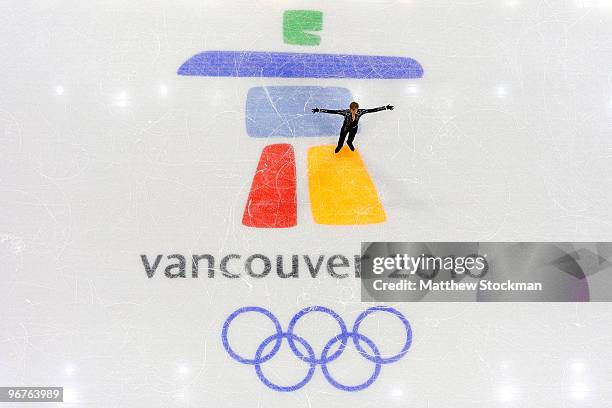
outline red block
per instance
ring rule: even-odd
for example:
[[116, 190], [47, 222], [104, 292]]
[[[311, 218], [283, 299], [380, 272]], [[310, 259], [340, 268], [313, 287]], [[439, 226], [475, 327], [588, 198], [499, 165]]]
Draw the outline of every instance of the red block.
[[257, 169], [255, 173], [243, 217], [242, 223], [246, 226], [262, 228], [283, 228], [292, 227], [297, 224], [296, 171], [294, 149], [290, 144], [273, 144], [265, 147], [262, 151]]

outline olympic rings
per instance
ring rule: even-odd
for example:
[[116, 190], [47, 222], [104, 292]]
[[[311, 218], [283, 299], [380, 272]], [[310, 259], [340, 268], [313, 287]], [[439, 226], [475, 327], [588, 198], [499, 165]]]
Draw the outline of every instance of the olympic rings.
[[[308, 383], [314, 374], [316, 366], [314, 362], [315, 358], [314, 350], [312, 348], [304, 339], [295, 335], [288, 333], [282, 333], [280, 338], [287, 338], [292, 342], [294, 338], [306, 348], [311, 361], [309, 370], [303, 380], [292, 386], [280, 386], [273, 383], [266, 378], [262, 372], [260, 363], [255, 364], [255, 368], [259, 379], [267, 386], [277, 391], [281, 391], [285, 392], [290, 391], [294, 391], [301, 388]], [[272, 335], [263, 341], [258, 348], [256, 352], [255, 360], [259, 360], [261, 354], [267, 345], [273, 340], [279, 338], [278, 335]]]
[[[347, 334], [347, 328], [341, 317], [335, 312], [330, 309], [320, 306], [314, 306], [306, 308], [299, 311], [291, 320], [288, 327], [288, 333], [292, 334], [299, 319], [305, 315], [314, 312], [320, 312], [328, 314], [336, 320], [340, 326], [342, 339], [340, 340], [341, 344], [338, 350], [327, 359], [323, 360], [323, 358], [313, 360], [314, 363], [319, 364], [330, 362], [339, 357], [342, 353], [346, 345], [348, 339], [345, 335]], [[291, 335], [288, 339], [290, 347], [294, 354], [300, 358], [304, 359], [304, 357], [294, 344], [292, 336]], [[307, 359], [303, 361], [310, 362]]]
[[[244, 364], [248, 364], [252, 365], [261, 363], [269, 360], [277, 353], [280, 348], [282, 340], [282, 329], [279, 321], [271, 312], [264, 308], [252, 306], [253, 307], [243, 307], [233, 312], [226, 320], [223, 326], [222, 333], [222, 339], [224, 347], [230, 356], [239, 362]], [[260, 359], [247, 359], [243, 358], [233, 351], [228, 341], [227, 334], [229, 327], [233, 320], [241, 314], [252, 311], [260, 313], [270, 318], [275, 326], [276, 332], [276, 342], [272, 350], [266, 355]]]
[[[346, 391], [360, 391], [370, 386], [378, 376], [381, 370], [382, 363], [376, 362], [374, 371], [370, 378], [361, 384], [352, 386], [345, 385], [340, 383], [332, 377], [328, 370], [327, 363], [322, 363], [321, 368], [324, 375], [328, 382], [337, 388]], [[329, 341], [324, 348], [321, 360], [325, 361], [325, 357], [332, 345], [339, 341], [339, 337], [345, 337], [345, 339], [352, 336], [354, 342], [358, 343], [357, 338], [365, 342], [372, 350], [376, 356], [380, 357], [380, 352], [372, 340], [362, 334], [355, 332], [348, 333], [344, 336], [336, 336]]]
[[[305, 308], [296, 313], [290, 321], [287, 331], [283, 332], [280, 322], [270, 311], [264, 308], [255, 306], [241, 307], [230, 314], [224, 323], [221, 333], [222, 343], [229, 356], [242, 364], [254, 365], [257, 376], [262, 383], [271, 389], [282, 392], [295, 391], [305, 386], [313, 376], [317, 365], [320, 365], [324, 376], [331, 385], [340, 390], [349, 392], [358, 391], [368, 388], [379, 377], [382, 365], [394, 363], [403, 357], [408, 351], [412, 343], [412, 330], [409, 322], [404, 315], [394, 308], [383, 306], [377, 306], [369, 308], [360, 314], [355, 321], [350, 333], [344, 321], [337, 313], [330, 309], [322, 306], [314, 306]], [[229, 344], [228, 335], [229, 328], [234, 319], [240, 315], [248, 312], [254, 312], [262, 314], [272, 321], [276, 332], [263, 340], [256, 350], [255, 355], [252, 359], [241, 356], [235, 352]], [[403, 325], [406, 333], [406, 339], [400, 352], [392, 356], [384, 357], [374, 342], [368, 337], [359, 332], [360, 325], [366, 318], [376, 312], [384, 312], [389, 313], [397, 317]], [[296, 384], [287, 386], [275, 384], [264, 375], [261, 366], [277, 354], [282, 344], [283, 339], [286, 339], [293, 353], [301, 360], [308, 364], [309, 368], [304, 378]], [[337, 359], [344, 353], [349, 337], [361, 356], [375, 364], [372, 374], [365, 382], [355, 385], [345, 385], [333, 378], [327, 365]], [[313, 312], [323, 313], [332, 317], [339, 325], [340, 333], [330, 339], [323, 348], [319, 359], [311, 345], [303, 338], [294, 333], [295, 327], [299, 320], [306, 315]], [[338, 349], [330, 354], [331, 349], [336, 343], [340, 343]], [[306, 350], [305, 355], [296, 345], [296, 341]], [[263, 353], [270, 343], [274, 343], [269, 352]], [[366, 344], [370, 351], [363, 350], [362, 343]]]
[[402, 358], [407, 353], [412, 341], [412, 334], [411, 327], [408, 321], [400, 312], [393, 308], [382, 306], [377, 306], [368, 309], [360, 314], [356, 320], [353, 327], [353, 332], [358, 334], [359, 327], [364, 319], [371, 314], [378, 311], [388, 312], [398, 317], [405, 327], [406, 333], [406, 340], [402, 349], [397, 355], [386, 358], [383, 358], [379, 356], [371, 356], [365, 352], [354, 336], [353, 341], [357, 350], [367, 359], [375, 363], [386, 364], [392, 363]]

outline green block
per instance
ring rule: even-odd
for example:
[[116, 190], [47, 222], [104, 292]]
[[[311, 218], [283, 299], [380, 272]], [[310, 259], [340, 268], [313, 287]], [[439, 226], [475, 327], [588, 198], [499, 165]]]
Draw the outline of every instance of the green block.
[[305, 31], [322, 31], [322, 24], [323, 12], [312, 10], [285, 10], [283, 17], [283, 38], [285, 43], [292, 44], [312, 46], [320, 44], [321, 38], [319, 35], [309, 33]]

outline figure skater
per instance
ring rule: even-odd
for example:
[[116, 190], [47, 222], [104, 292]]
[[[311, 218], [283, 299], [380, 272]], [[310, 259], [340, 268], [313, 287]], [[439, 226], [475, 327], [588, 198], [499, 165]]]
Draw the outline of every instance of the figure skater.
[[343, 145], [346, 137], [348, 133], [348, 136], [347, 144], [351, 151], [354, 151], [353, 141], [355, 137], [358, 127], [358, 121], [362, 115], [383, 110], [393, 110], [393, 105], [388, 105], [370, 109], [359, 109], [359, 104], [356, 102], [351, 102], [349, 109], [340, 110], [313, 108], [312, 110], [313, 114], [318, 112], [334, 114], [338, 114], [344, 116], [344, 121], [340, 133], [337, 146], [335, 150], [335, 154], [339, 152]]

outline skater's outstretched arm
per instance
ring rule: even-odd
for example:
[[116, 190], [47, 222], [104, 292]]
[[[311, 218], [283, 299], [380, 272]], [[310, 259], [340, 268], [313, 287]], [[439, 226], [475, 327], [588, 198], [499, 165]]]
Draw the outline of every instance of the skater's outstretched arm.
[[383, 106], [375, 108], [368, 109], [364, 109], [364, 113], [370, 113], [377, 112], [383, 110], [392, 110], [395, 108], [391, 105], [385, 105], [387, 106]]
[[312, 111], [314, 113], [320, 112], [323, 113], [338, 114], [342, 114], [346, 111], [344, 110], [340, 110], [317, 108], [313, 108]]

